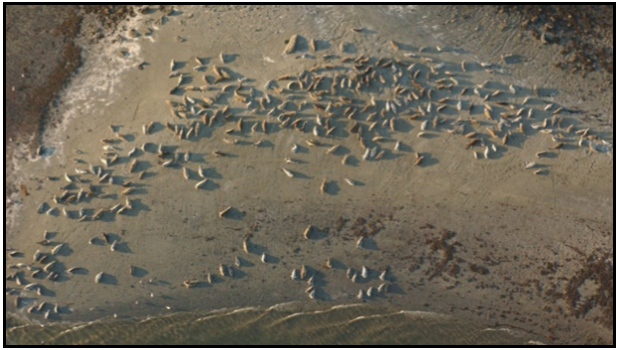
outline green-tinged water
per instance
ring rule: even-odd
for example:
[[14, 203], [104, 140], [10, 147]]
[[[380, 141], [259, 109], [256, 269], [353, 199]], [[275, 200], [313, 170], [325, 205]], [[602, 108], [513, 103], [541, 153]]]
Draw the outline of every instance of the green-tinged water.
[[177, 344], [189, 345], [196, 344], [309, 344], [420, 345], [464, 345], [468, 344], [483, 345], [522, 345], [531, 344], [530, 339], [505, 329], [492, 329], [485, 326], [461, 322], [453, 318], [433, 313], [414, 311], [403, 311], [368, 305], [337, 306], [308, 311], [297, 305], [285, 304], [267, 308], [262, 307], [222, 310], [204, 314], [182, 313], [144, 319], [108, 320], [87, 323], [42, 325], [25, 323], [11, 319], [7, 320], [8, 327], [5, 332], [7, 345], [45, 344], [52, 345]]

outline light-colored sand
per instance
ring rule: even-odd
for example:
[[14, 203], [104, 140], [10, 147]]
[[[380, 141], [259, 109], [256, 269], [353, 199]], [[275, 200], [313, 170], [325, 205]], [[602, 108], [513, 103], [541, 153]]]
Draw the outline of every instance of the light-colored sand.
[[[11, 208], [8, 245], [26, 254], [23, 258], [7, 258], [6, 263], [30, 262], [35, 250], [47, 251], [60, 242], [68, 246], [57, 257], [58, 283], [26, 277], [26, 281], [44, 284], [47, 296], [24, 293], [24, 303], [46, 301], [67, 307], [60, 319], [92, 319], [107, 315], [148, 315], [173, 311], [267, 304], [306, 299], [307, 282], [290, 280], [291, 270], [305, 264], [313, 271], [319, 271], [317, 299], [340, 303], [355, 301], [359, 289], [380, 285], [379, 271], [389, 266], [394, 292], [374, 299], [411, 309], [444, 312], [468, 319], [520, 326], [538, 335], [557, 334], [575, 337], [588, 333], [608, 335], [589, 318], [577, 319], [558, 314], [557, 308], [568, 309], [562, 300], [554, 304], [543, 295], [555, 283], [560, 292], [565, 284], [557, 276], [571, 276], [579, 267], [573, 246], [586, 253], [613, 246], [612, 154], [580, 149], [573, 134], [563, 149], [551, 151], [551, 157], [538, 159], [534, 155], [554, 145], [550, 135], [532, 131], [530, 125], [552, 115], [542, 110], [548, 100], [568, 109], [582, 109], [586, 114], [562, 114], [564, 125], [574, 123], [577, 131], [588, 127], [602, 139], [611, 140], [611, 134], [594, 120], [584, 121], [584, 115], [601, 114], [612, 120], [610, 96], [600, 95], [578, 98], [597, 88], [594, 73], [586, 79], [568, 75], [543, 63], [558, 50], [506, 32], [481, 30], [475, 33], [471, 24], [463, 24], [453, 31], [440, 15], [441, 7], [356, 7], [274, 7], [228, 10], [185, 6], [161, 25], [159, 11], [127, 24], [142, 34], [134, 39], [122, 34], [86, 53], [86, 63], [66, 92], [59, 109], [65, 118], [58, 130], [49, 130], [46, 146], [56, 148], [52, 156], [15, 164], [31, 194]], [[546, 95], [531, 101], [536, 116], [526, 124], [528, 136], [514, 130], [511, 140], [488, 159], [474, 159], [461, 134], [448, 134], [449, 123], [428, 131], [431, 137], [417, 138], [422, 121], [399, 117], [398, 131], [379, 128], [379, 133], [406, 145], [401, 152], [388, 151], [384, 160], [365, 161], [356, 135], [347, 133], [351, 124], [343, 116], [334, 119], [340, 129], [334, 138], [278, 128], [276, 118], [250, 112], [229, 93], [215, 105], [231, 104], [231, 112], [249, 122], [267, 120], [271, 129], [267, 136], [261, 132], [225, 136], [224, 130], [235, 127], [237, 119], [201, 130], [200, 138], [179, 141], [163, 124], [184, 122], [172, 119], [165, 101], [178, 78], [168, 78], [170, 60], [174, 58], [188, 75], [184, 85], [204, 85], [201, 77], [217, 65], [249, 79], [244, 85], [254, 87], [259, 97], [266, 81], [285, 74], [296, 74], [324, 61], [322, 55], [392, 57], [411, 62], [421, 62], [403, 54], [412, 53], [446, 63], [444, 69], [456, 72], [460, 85], [470, 85], [470, 92], [462, 100], [476, 103], [474, 116], [487, 143], [498, 143], [486, 134], [481, 99], [471, 93], [475, 85], [486, 81], [507, 91], [509, 101], [520, 104], [536, 84]], [[76, 158], [101, 167], [102, 138], [112, 138], [111, 123], [130, 141], [118, 143], [120, 162], [110, 167], [114, 175], [137, 183], [132, 209], [125, 215], [106, 214], [103, 220], [80, 222], [62, 217], [35, 214], [42, 201], [57, 207], [50, 198], [62, 194], [63, 175], [88, 166], [74, 163]], [[128, 172], [128, 151], [147, 142], [191, 153], [189, 182], [183, 178], [181, 167], [162, 168], [154, 147], [138, 153], [139, 171], [147, 171], [143, 181]], [[67, 208], [75, 216], [81, 206], [91, 211], [125, 202], [119, 185], [106, 185], [102, 188], [111, 198], [95, 197]], [[443, 229], [457, 232], [447, 243], [454, 246], [454, 258], [441, 275], [430, 278], [442, 262], [442, 251], [432, 252], [426, 240], [439, 238]], [[294, 34], [318, 40], [318, 52], [311, 53], [303, 40], [297, 54], [284, 55], [285, 41]], [[233, 265], [238, 255], [243, 265], [234, 269], [235, 277], [218, 277], [213, 285], [204, 282], [208, 273], [218, 275], [219, 264]], [[454, 108], [458, 87], [438, 97], [453, 96], [442, 118], [448, 121], [471, 116]], [[121, 243], [114, 253], [107, 244], [88, 245], [89, 239], [104, 232], [113, 233]], [[356, 249], [356, 228], [381, 228], [365, 243], [366, 249]], [[347, 267], [359, 271], [363, 265], [370, 269], [369, 279], [354, 283], [345, 277]], [[356, 95], [367, 103], [372, 95], [382, 103], [394, 96], [389, 88]], [[199, 165], [205, 168], [212, 183], [205, 189], [195, 191]], [[473, 63], [468, 72], [460, 72], [460, 61], [494, 63], [492, 75]], [[504, 65], [499, 55], [513, 53], [523, 56], [524, 63]], [[57, 232], [50, 247], [37, 246], [45, 230]], [[541, 276], [541, 268], [554, 261], [560, 266], [554, 276]], [[308, 241], [301, 235], [309, 223], [322, 232]], [[213, 91], [188, 93], [192, 97], [214, 96], [225, 83], [217, 83]], [[195, 55], [205, 60], [206, 72], [193, 71]], [[523, 165], [535, 161], [545, 174], [537, 176]], [[185, 289], [181, 285], [187, 278], [202, 281], [197, 288]], [[316, 111], [308, 107], [301, 114], [312, 126]], [[152, 135], [142, 135], [142, 125], [157, 121]], [[245, 235], [252, 234], [249, 255], [241, 250]], [[220, 219], [217, 213], [233, 205], [232, 218]], [[469, 263], [486, 267], [488, 275], [472, 272]], [[325, 154], [331, 145], [344, 146], [340, 155]], [[427, 157], [421, 166], [414, 166], [415, 151]], [[396, 52], [387, 44], [390, 39], [407, 46]], [[235, 59], [223, 65], [218, 57], [222, 51]], [[77, 266], [88, 271], [70, 276], [66, 269]], [[307, 147], [306, 139], [318, 139], [325, 146]], [[333, 270], [323, 268], [326, 257], [336, 260]], [[105, 272], [104, 284], [94, 284], [95, 274]], [[280, 168], [292, 169], [299, 177], [289, 179]], [[508, 84], [520, 86], [515, 97], [508, 94]], [[341, 165], [342, 154], [350, 152], [352, 163]], [[328, 179], [327, 193], [320, 194], [320, 183]], [[298, 164], [285, 164], [286, 156], [302, 161]], [[303, 147], [296, 155], [289, 150], [295, 143]], [[235, 145], [224, 143], [224, 138], [241, 140]], [[359, 186], [349, 186], [343, 179], [352, 178]], [[344, 41], [351, 53], [338, 51]], [[135, 276], [129, 276], [129, 265], [137, 267]], [[231, 156], [216, 158], [214, 149]], [[350, 220], [338, 230], [339, 218]], [[395, 141], [381, 144], [392, 151]], [[59, 176], [59, 181], [47, 181], [46, 176]], [[97, 183], [93, 175], [80, 177]], [[484, 28], [493, 28], [489, 17]], [[299, 101], [311, 99], [298, 93]], [[367, 223], [355, 226], [359, 217]], [[259, 261], [265, 251], [268, 262]], [[339, 57], [330, 62], [340, 67]], [[286, 96], [269, 91], [274, 98]], [[365, 28], [360, 34], [349, 29]], [[136, 66], [147, 61], [143, 71]], [[261, 139], [262, 147], [251, 145]]]

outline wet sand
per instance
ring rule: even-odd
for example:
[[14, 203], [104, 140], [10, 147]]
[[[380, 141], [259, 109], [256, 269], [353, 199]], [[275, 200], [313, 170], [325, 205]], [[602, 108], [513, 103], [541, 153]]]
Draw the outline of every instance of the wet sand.
[[[42, 135], [48, 156], [14, 163], [17, 177], [31, 192], [9, 210], [7, 244], [25, 254], [25, 258], [7, 258], [7, 265], [30, 261], [35, 250], [47, 251], [60, 242], [68, 245], [57, 257], [58, 282], [26, 278], [45, 286], [46, 296], [25, 293], [18, 313], [25, 314], [27, 301], [58, 303], [63, 309], [56, 317], [63, 320], [90, 320], [116, 313], [120, 317], [267, 304], [306, 299], [308, 303], [346, 303], [355, 301], [359, 288], [378, 287], [380, 271], [388, 267], [393, 290], [367, 302], [388, 303], [408, 309], [440, 312], [467, 319], [522, 328], [536, 337], [576, 343], [588, 336], [608, 339], [609, 331], [593, 321], [604, 309], [594, 306], [583, 319], [569, 316], [571, 300], [564, 291], [582, 268], [581, 255], [601, 254], [613, 247], [612, 184], [613, 153], [594, 152], [570, 139], [562, 149], [551, 150], [548, 158], [536, 159], [535, 154], [556, 144], [549, 135], [534, 131], [530, 126], [552, 115], [543, 109], [550, 101], [572, 112], [561, 116], [568, 123], [610, 142], [612, 130], [600, 124], [613, 118], [611, 96], [596, 93], [603, 82], [603, 73], [590, 73], [585, 79], [551, 67], [548, 62], [556, 50], [514, 33], [474, 29], [475, 20], [443, 23], [444, 13], [441, 7], [273, 7], [235, 9], [184, 7], [162, 20], [160, 11], [131, 19], [121, 32], [84, 51], [84, 64], [60, 98], [58, 114], [61, 124]], [[229, 93], [216, 107], [230, 103], [232, 114], [244, 116], [246, 122], [268, 120], [269, 134], [245, 132], [227, 136], [224, 131], [235, 126], [237, 119], [201, 130], [200, 137], [180, 141], [164, 127], [166, 121], [176, 124], [165, 102], [178, 78], [168, 78], [170, 60], [174, 58], [188, 75], [183, 85], [203, 85], [201, 77], [217, 65], [243, 77], [259, 94], [269, 79], [310, 69], [327, 54], [355, 57], [359, 54], [416, 61], [404, 53], [433, 58], [455, 72], [463, 84], [506, 89], [512, 83], [519, 89], [508, 99], [520, 104], [536, 84], [541, 93], [531, 102], [536, 114], [525, 135], [517, 134], [488, 159], [474, 159], [462, 135], [446, 132], [461, 113], [454, 107], [458, 94], [442, 93], [453, 98], [441, 116], [448, 124], [427, 130], [429, 138], [416, 137], [424, 120], [399, 119], [397, 131], [382, 133], [393, 141], [380, 146], [389, 150], [383, 160], [362, 161], [363, 152], [346, 119], [338, 118], [339, 132], [332, 138], [277, 127], [278, 121], [264, 112], [251, 113]], [[63, 175], [88, 166], [73, 162], [76, 158], [100, 167], [101, 139], [115, 137], [109, 125], [128, 139], [117, 144], [121, 157], [112, 174], [138, 183], [128, 215], [105, 215], [103, 220], [87, 222], [35, 213], [40, 203], [62, 193]], [[162, 168], [154, 146], [138, 153], [139, 170], [147, 173], [141, 182], [128, 169], [127, 151], [146, 142], [165, 145], [169, 150], [190, 151], [190, 181], [183, 179], [181, 167]], [[75, 215], [82, 205], [88, 213], [124, 202], [120, 186], [106, 185], [103, 195], [66, 207]], [[290, 280], [290, 272], [304, 263], [318, 277], [316, 302], [306, 296], [307, 283]], [[296, 53], [284, 55], [285, 41], [295, 34], [317, 39], [318, 51], [313, 54], [302, 40]], [[204, 282], [208, 273], [217, 274], [220, 263], [233, 267], [235, 256], [241, 257], [241, 266], [234, 269], [234, 277], [218, 277], [212, 285]], [[88, 245], [89, 239], [107, 232], [121, 243], [113, 253], [108, 244]], [[370, 276], [353, 284], [346, 276], [346, 269], [369, 266]], [[195, 191], [198, 167], [205, 167], [211, 182], [206, 189]], [[371, 94], [382, 103], [393, 96], [387, 88], [356, 97], [368, 102]], [[592, 281], [574, 287], [584, 298], [596, 296]], [[481, 101], [471, 94], [463, 99], [479, 105], [469, 117], [484, 120]], [[47, 248], [36, 244], [45, 229], [56, 233]], [[204, 93], [189, 93], [196, 98], [216, 95], [225, 82]], [[310, 223], [319, 229], [308, 241], [301, 234]], [[206, 72], [192, 70], [196, 54], [205, 63]], [[230, 218], [220, 219], [217, 213], [227, 206], [235, 207]], [[538, 177], [523, 166], [534, 161], [543, 173]], [[200, 280], [197, 288], [185, 289], [181, 285], [187, 278]], [[156, 120], [152, 135], [142, 135], [142, 125]], [[315, 111], [309, 108], [298, 113], [313, 124]], [[327, 148], [341, 144], [343, 154], [326, 154]], [[500, 56], [515, 53], [518, 62], [502, 62]], [[106, 272], [103, 285], [93, 283], [98, 271]], [[355, 247], [359, 235], [369, 236], [361, 250]], [[308, 147], [306, 139], [318, 139], [326, 146]], [[250, 253], [242, 252], [242, 241], [250, 236]], [[297, 176], [288, 179], [280, 168], [291, 168]], [[340, 164], [345, 151], [352, 155], [350, 164]], [[388, 40], [403, 44], [398, 52], [389, 47]], [[477, 12], [489, 27], [493, 26], [487, 13]], [[470, 63], [467, 72], [458, 71], [462, 59]], [[82, 273], [69, 275], [66, 269], [82, 266]], [[303, 147], [297, 155], [289, 151], [295, 142]], [[229, 54], [225, 65], [218, 60], [220, 51]], [[284, 164], [286, 156], [302, 161], [298, 164]], [[324, 268], [326, 257], [334, 260], [333, 269]], [[403, 142], [402, 151], [392, 151], [396, 140]], [[416, 152], [427, 158], [415, 167]], [[239, 144], [225, 144], [224, 139], [239, 138]], [[320, 184], [327, 179], [326, 193], [320, 193]], [[231, 157], [213, 157], [214, 149]], [[59, 181], [46, 181], [45, 176], [59, 176]], [[353, 179], [358, 186], [349, 186], [344, 179]], [[493, 63], [486, 71], [480, 61]], [[6, 308], [10, 308], [14, 298], [8, 296]], [[267, 253], [267, 263], [260, 262], [262, 253]], [[97, 182], [91, 174], [79, 177]], [[343, 54], [337, 46], [347, 43]], [[275, 99], [286, 95], [270, 92]], [[364, 28], [358, 34], [349, 28]], [[137, 267], [132, 277], [129, 265]]]
[[[7, 6], [6, 36], [7, 50], [5, 59], [7, 64], [5, 84], [6, 98], [5, 112], [6, 118], [6, 133], [5, 170], [5, 198], [18, 191], [18, 184], [10, 181], [12, 170], [11, 166], [13, 155], [19, 156], [20, 152], [14, 154], [13, 148], [22, 145], [34, 152], [39, 143], [38, 137], [44, 125], [43, 116], [48, 106], [63, 86], [64, 81], [76, 68], [79, 62], [79, 49], [73, 44], [72, 39], [79, 29], [79, 21], [73, 8], [30, 6]], [[45, 62], [39, 59], [45, 57]]]

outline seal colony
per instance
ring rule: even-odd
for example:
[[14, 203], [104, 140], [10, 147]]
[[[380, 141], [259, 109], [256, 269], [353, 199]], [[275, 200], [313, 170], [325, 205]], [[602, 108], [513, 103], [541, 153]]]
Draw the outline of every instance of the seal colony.
[[[66, 181], [56, 194], [36, 207], [39, 214], [70, 221], [76, 225], [94, 221], [106, 222], [117, 215], [140, 216], [134, 201], [146, 192], [143, 186], [153, 176], [164, 176], [173, 181], [186, 181], [188, 190], [207, 193], [219, 189], [213, 168], [204, 169], [190, 147], [211, 134], [219, 134], [225, 143], [237, 147], [265, 148], [266, 141], [278, 148], [272, 134], [290, 133], [297, 141], [277, 166], [281, 181], [295, 181], [308, 176], [299, 170], [306, 154], [315, 152], [339, 159], [342, 167], [350, 167], [351, 161], [378, 162], [388, 160], [413, 163], [421, 171], [432, 157], [431, 149], [416, 145], [420, 137], [432, 142], [439, 137], [458, 137], [460, 146], [471, 151], [470, 161], [490, 161], [531, 136], [547, 139], [546, 147], [538, 150], [535, 157], [519, 167], [525, 175], [547, 175], [551, 169], [541, 161], [570, 149], [585, 148], [592, 154], [611, 146], [588, 128], [579, 128], [576, 119], [569, 116], [578, 112], [549, 101], [542, 88], [508, 85], [489, 80], [477, 85], [468, 82], [469, 72], [480, 71], [490, 76], [499, 65], [481, 62], [448, 62], [440, 59], [441, 47], [424, 47], [412, 51], [407, 44], [391, 41], [382, 43], [391, 51], [387, 56], [352, 54], [351, 43], [340, 42], [323, 54], [318, 42], [294, 34], [283, 50], [288, 56], [304, 50], [302, 42], [307, 42], [309, 50], [301, 55], [321, 55], [319, 63], [308, 69], [279, 76], [267, 81], [262, 88], [229, 66], [229, 54], [219, 53], [219, 62], [212, 63], [204, 57], [179, 57], [170, 61], [170, 71], [162, 75], [162, 79], [173, 79], [166, 102], [171, 117], [152, 120], [142, 126], [141, 133], [111, 124], [109, 136], [100, 140], [103, 153], [91, 159], [78, 159], [74, 174], [65, 173], [47, 177], [51, 181]], [[37, 301], [37, 296], [52, 296], [53, 282], [72, 283], [75, 275], [97, 273], [90, 283], [107, 284], [117, 275], [127, 274], [137, 279], [138, 260], [132, 261], [123, 271], [107, 271], [104, 265], [97, 271], [88, 271], [79, 267], [65, 267], [62, 258], [69, 247], [63, 242], [54, 241], [55, 234], [45, 231], [35, 252], [7, 249], [12, 263], [8, 265], [6, 294], [14, 296], [14, 306], [51, 319], [71, 310], [69, 306]], [[353, 283], [374, 283], [358, 292], [358, 299], [370, 300], [389, 292], [392, 272], [388, 268], [361, 266], [358, 271], [350, 267], [345, 274]], [[219, 277], [209, 272], [206, 279], [180, 279], [174, 283], [188, 289], [220, 283], [250, 269], [237, 255], [218, 265]], [[309, 299], [321, 299], [326, 277], [321, 271], [303, 265], [292, 267], [291, 280], [307, 282], [306, 293]], [[92, 246], [108, 246], [112, 253], [127, 248], [120, 236], [108, 231], [83, 238]], [[242, 249], [248, 256], [257, 255], [263, 264], [277, 264], [273, 256], [252, 248], [251, 236], [242, 240]], [[215, 213], [221, 220], [242, 219], [241, 210], [230, 203]], [[317, 192], [329, 194], [332, 178], [310, 178]], [[361, 183], [352, 177], [337, 178], [349, 185], [338, 194], [344, 196], [347, 191], [364, 191]], [[319, 227], [311, 225], [297, 234], [308, 242], [323, 234]], [[231, 162], [242, 161], [214, 147], [207, 156]], [[358, 139], [357, 149], [348, 149], [339, 143], [348, 136]], [[143, 165], [152, 160], [163, 170], [155, 175], [149, 174]], [[149, 138], [160, 133], [172, 135], [166, 143], [150, 142]], [[365, 250], [365, 238], [361, 236], [351, 247]], [[326, 270], [334, 267], [330, 256], [324, 256]], [[352, 32], [362, 35], [362, 29], [354, 28]]]

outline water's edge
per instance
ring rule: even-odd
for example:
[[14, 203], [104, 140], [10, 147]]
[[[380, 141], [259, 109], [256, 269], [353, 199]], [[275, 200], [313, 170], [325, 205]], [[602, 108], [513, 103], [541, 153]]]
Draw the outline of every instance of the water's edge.
[[409, 311], [366, 304], [358, 304], [318, 307], [294, 303], [284, 303], [268, 307], [253, 307], [217, 310], [205, 313], [176, 313], [154, 317], [120, 319], [106, 318], [92, 322], [37, 324], [24, 321], [15, 315], [9, 315], [6, 320], [7, 328], [5, 332], [7, 345], [44, 344], [48, 345], [61, 344], [88, 345], [137, 344], [290, 344], [421, 344], [520, 345], [539, 344], [539, 337], [501, 327], [490, 327], [460, 321], [449, 316], [431, 312]]

